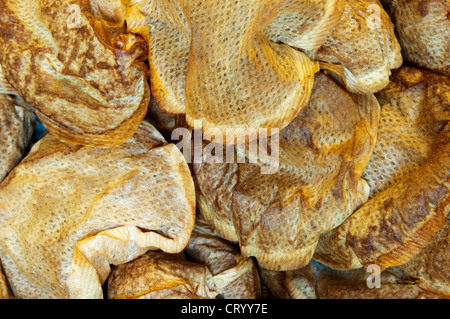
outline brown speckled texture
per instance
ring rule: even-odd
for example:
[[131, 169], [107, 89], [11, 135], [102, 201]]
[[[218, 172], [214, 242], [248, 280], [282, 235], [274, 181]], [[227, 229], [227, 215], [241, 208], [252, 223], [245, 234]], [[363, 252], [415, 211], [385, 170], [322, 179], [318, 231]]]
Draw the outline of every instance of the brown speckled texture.
[[428, 68], [429, 70], [450, 76], [450, 44], [449, 40], [450, 28], [450, 2], [447, 0], [381, 0], [390, 16], [395, 26], [396, 34], [400, 43], [405, 61], [420, 67]]
[[[150, 68], [152, 93], [160, 108], [169, 113], [185, 113], [188, 125], [193, 126], [195, 120], [201, 120], [204, 128], [218, 128], [227, 136], [226, 129], [284, 128], [304, 107], [310, 95], [314, 75], [319, 69], [318, 65], [309, 58], [326, 39], [326, 34], [339, 20], [344, 4], [344, 0], [274, 0], [268, 1], [224, 0], [219, 2], [214, 0], [166, 1], [135, 0], [130, 2], [131, 9], [127, 17], [128, 29], [148, 39], [150, 51]], [[211, 25], [221, 26], [214, 29]]]
[[119, 147], [111, 149], [101, 149], [70, 145], [49, 134], [34, 145], [29, 155], [8, 176], [0, 186], [0, 257], [5, 273], [16, 298], [101, 298], [101, 285], [109, 273], [109, 265], [127, 262], [151, 249], [159, 248], [169, 253], [179, 253], [186, 245], [194, 225], [195, 211], [194, 184], [184, 157], [173, 144], [168, 144], [156, 130], [147, 123], [143, 122], [133, 137]]
[[362, 265], [377, 264], [383, 269], [392, 266], [401, 265], [419, 253], [445, 224], [445, 216], [449, 213], [450, 177], [450, 129], [449, 78], [405, 66], [393, 75], [391, 84], [377, 95], [382, 107], [379, 134], [374, 154], [363, 176], [371, 187], [371, 199], [349, 218], [338, 228], [322, 236], [315, 254], [316, 259], [325, 264], [339, 269], [358, 268]]
[[110, 147], [119, 145], [131, 137], [137, 129], [146, 112], [150, 96], [146, 73], [148, 67], [141, 61], [147, 57], [147, 49], [144, 40], [138, 36], [126, 33], [123, 17], [124, 12], [116, 10], [116, 21], [104, 20], [102, 16], [95, 16], [88, 0], [74, 2], [75, 8], [69, 6], [71, 2], [47, 0], [8, 0], [0, 2], [0, 10], [2, 14], [0, 21], [0, 63], [7, 79], [25, 101], [34, 107], [39, 118], [52, 134], [69, 141], [96, 147]]
[[361, 176], [373, 152], [378, 122], [379, 106], [373, 95], [352, 95], [348, 93], [327, 76], [321, 73], [316, 76], [314, 90], [310, 101], [300, 115], [285, 129], [280, 132], [280, 143], [279, 169], [273, 174], [261, 174], [261, 167], [265, 165], [261, 160], [257, 164], [248, 163], [240, 163], [220, 164], [210, 163], [194, 164], [194, 170], [197, 187], [197, 201], [200, 214], [215, 227], [219, 235], [229, 240], [238, 242], [244, 255], [255, 256], [261, 266], [273, 270], [291, 270], [306, 266], [311, 258], [321, 233], [339, 226], [356, 208], [368, 198], [368, 188]]

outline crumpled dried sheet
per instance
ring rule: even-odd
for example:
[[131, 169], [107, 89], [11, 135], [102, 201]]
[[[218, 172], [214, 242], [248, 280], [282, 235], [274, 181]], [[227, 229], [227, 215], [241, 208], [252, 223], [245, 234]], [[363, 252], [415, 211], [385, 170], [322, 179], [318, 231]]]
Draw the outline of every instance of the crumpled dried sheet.
[[242, 256], [237, 246], [217, 236], [212, 226], [204, 222], [201, 218], [197, 218], [195, 226], [190, 239], [184, 251], [187, 259], [206, 266], [214, 277], [215, 285], [219, 287], [218, 291], [221, 298], [226, 299], [257, 299], [261, 298], [261, 293], [260, 278], [255, 263], [251, 258]]
[[3, 17], [0, 21], [0, 62], [7, 80], [24, 100], [35, 108], [37, 115], [46, 128], [54, 135], [74, 143], [96, 147], [110, 147], [119, 145], [129, 139], [135, 132], [146, 113], [150, 95], [146, 73], [148, 69], [143, 60], [147, 58], [147, 48], [143, 39], [135, 35], [126, 33], [123, 12], [115, 9], [111, 15], [110, 6], [95, 6], [96, 1], [12, 0], [0, 1], [0, 9]]
[[33, 133], [35, 125], [36, 117], [31, 107], [28, 105], [18, 96], [2, 94], [0, 92], [0, 183], [7, 175], [20, 161], [25, 155], [30, 143]]
[[[369, 187], [361, 176], [374, 150], [379, 114], [379, 105], [374, 96], [349, 94], [329, 77], [320, 72], [316, 77], [312, 96], [306, 107], [293, 122], [279, 134], [279, 168], [271, 174], [263, 174], [261, 168], [274, 161], [258, 154], [252, 154], [257, 161], [250, 164], [247, 147], [245, 163], [225, 163], [215, 163], [204, 160], [210, 155], [204, 154], [203, 162], [193, 164], [197, 190], [197, 203], [199, 214], [216, 229], [218, 235], [230, 241], [238, 242], [244, 256], [255, 256], [261, 267], [272, 270], [288, 270], [297, 269], [307, 265], [312, 257], [321, 233], [333, 229], [339, 225], [368, 199]], [[235, 147], [237, 154], [244, 151]]]
[[113, 269], [107, 283], [108, 298], [113, 299], [210, 299], [220, 297], [227, 299], [244, 299], [255, 298], [259, 296], [259, 277], [254, 263], [250, 258], [246, 258], [232, 251], [229, 244], [209, 233], [205, 233], [204, 229], [194, 228], [191, 238], [183, 254], [169, 254], [159, 251], [150, 251], [145, 254], [126, 264], [119, 265]]
[[371, 198], [339, 227], [322, 235], [314, 256], [319, 262], [337, 269], [351, 269], [376, 264], [382, 269], [403, 264], [419, 253], [445, 224], [450, 207], [450, 81], [447, 77], [411, 67], [405, 66], [395, 72], [388, 87], [377, 95], [381, 108], [379, 132], [374, 154], [365, 171], [363, 177], [371, 187]]
[[402, 64], [403, 60], [400, 46], [395, 35], [393, 25], [389, 17], [378, 0], [347, 0], [342, 16], [337, 26], [330, 31], [326, 41], [317, 54], [315, 59], [322, 62], [321, 67], [332, 71], [342, 77], [348, 90], [357, 93], [376, 93], [388, 85], [392, 69], [398, 69]]
[[184, 158], [175, 145], [167, 143], [157, 131], [146, 122], [142, 123], [135, 135], [121, 146], [110, 149], [92, 148], [68, 144], [49, 133], [34, 145], [29, 155], [11, 173], [0, 186], [0, 257], [4, 272], [15, 296], [19, 298], [103, 298], [102, 286], [110, 272], [110, 263], [115, 265], [131, 261], [151, 249], [160, 249], [168, 253], [178, 253], [186, 246], [194, 225], [195, 215], [195, 195], [193, 181]]
[[405, 61], [413, 64], [419, 67], [423, 67], [435, 72], [450, 76], [450, 44], [449, 40], [450, 28], [450, 21], [449, 17], [450, 9], [450, 2], [447, 0], [381, 0], [394, 23], [397, 37], [402, 48]]
[[344, 0], [307, 0], [238, 1], [224, 0], [164, 1], [135, 0], [128, 2], [129, 8], [126, 19], [128, 31], [142, 35], [147, 40], [149, 47], [150, 79], [153, 96], [162, 110], [174, 114], [186, 114], [187, 123], [192, 127], [195, 120], [201, 121], [204, 129], [219, 129], [224, 136], [231, 133], [227, 129], [236, 129], [283, 128], [299, 114], [309, 99], [315, 73], [319, 71], [318, 63], [312, 61], [308, 55], [313, 55], [325, 41], [327, 33], [338, 22], [344, 7]]

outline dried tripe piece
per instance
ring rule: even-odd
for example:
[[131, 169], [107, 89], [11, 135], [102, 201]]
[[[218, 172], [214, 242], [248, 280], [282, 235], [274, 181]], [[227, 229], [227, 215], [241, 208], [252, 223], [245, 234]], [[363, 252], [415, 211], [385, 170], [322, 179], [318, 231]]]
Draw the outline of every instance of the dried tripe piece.
[[96, 147], [111, 147], [122, 144], [133, 135], [146, 113], [150, 97], [150, 92], [147, 81], [147, 67], [143, 61], [147, 58], [146, 42], [138, 36], [126, 32], [124, 18], [125, 10], [118, 8], [110, 12], [111, 5], [95, 5], [96, 1], [5, 0], [0, 3], [0, 10], [2, 14], [0, 21], [0, 62], [7, 80], [23, 99], [35, 108], [37, 115], [46, 128], [53, 134], [70, 142]]
[[450, 28], [450, 2], [447, 0], [381, 0], [390, 16], [395, 26], [396, 34], [400, 43], [405, 61], [409, 62], [417, 66], [427, 68], [432, 71], [445, 75], [450, 76], [450, 44], [449, 40]]
[[168, 253], [178, 253], [184, 249], [194, 226], [195, 214], [195, 194], [193, 181], [184, 158], [176, 146], [167, 143], [157, 131], [146, 122], [142, 122], [136, 133], [122, 145], [112, 149], [94, 148], [69, 144], [49, 133], [34, 145], [30, 153], [8, 176], [0, 186], [0, 257], [4, 272], [15, 296], [19, 298], [103, 298], [102, 286], [110, 272], [110, 266], [128, 262], [153, 249], [160, 249]]
[[194, 126], [194, 120], [201, 121], [204, 129], [214, 128], [219, 130], [227, 137], [227, 130], [238, 129], [248, 130], [263, 128], [284, 128], [299, 114], [309, 99], [315, 74], [319, 69], [318, 63], [310, 58], [326, 40], [327, 32], [338, 22], [344, 7], [344, 0], [270, 0], [238, 0], [217, 0], [169, 1], [133, 0], [128, 2], [129, 8], [126, 20], [128, 31], [142, 35], [148, 41], [149, 49], [150, 77], [152, 93], [158, 106], [165, 112], [176, 114], [186, 114], [187, 125]]
[[358, 93], [376, 93], [388, 85], [392, 69], [398, 69], [403, 63], [400, 46], [395, 35], [393, 25], [389, 17], [378, 0], [347, 0], [344, 11], [338, 25], [329, 32], [327, 40], [320, 49], [315, 59], [322, 62], [321, 67], [332, 71], [341, 76], [348, 90]]
[[[225, 153], [221, 164], [208, 159], [212, 143], [205, 146], [203, 160], [193, 164], [197, 190], [197, 200], [199, 213], [206, 221], [214, 226], [219, 236], [238, 243], [244, 256], [255, 256], [260, 266], [270, 270], [293, 270], [307, 265], [312, 257], [321, 233], [336, 228], [364, 202], [368, 199], [369, 187], [361, 176], [374, 151], [379, 116], [379, 105], [374, 95], [351, 94], [323, 73], [317, 73], [310, 101], [296, 119], [278, 134], [278, 144], [274, 136], [268, 142], [265, 152], [263, 139], [259, 139], [259, 152], [250, 152], [249, 147], [235, 146], [236, 159], [230, 158]], [[238, 162], [241, 153], [245, 154], [245, 161]], [[217, 157], [219, 147], [212, 158]], [[269, 164], [273, 168], [264, 170]], [[271, 156], [278, 152], [279, 156]], [[271, 154], [268, 158], [266, 152]]]
[[108, 297], [112, 299], [200, 299], [205, 298], [210, 299], [214, 298], [237, 299], [252, 299], [260, 297], [260, 285], [258, 272], [252, 259], [244, 257], [229, 243], [213, 234], [207, 226], [196, 223], [188, 244], [182, 254], [169, 254], [159, 251], [150, 251], [136, 259], [126, 264], [119, 265], [113, 269], [107, 283]]
[[0, 92], [0, 183], [7, 175], [20, 161], [24, 156], [30, 145], [35, 125], [36, 117], [31, 107], [24, 102], [20, 97], [11, 95], [1, 94]]
[[411, 67], [405, 66], [395, 72], [388, 87], [377, 95], [381, 108], [380, 125], [374, 154], [365, 171], [363, 177], [368, 183], [371, 190], [370, 199], [340, 226], [322, 235], [314, 257], [320, 262], [336, 269], [349, 269], [376, 264], [382, 269], [403, 264], [419, 253], [445, 224], [450, 207], [450, 81], [447, 77]]

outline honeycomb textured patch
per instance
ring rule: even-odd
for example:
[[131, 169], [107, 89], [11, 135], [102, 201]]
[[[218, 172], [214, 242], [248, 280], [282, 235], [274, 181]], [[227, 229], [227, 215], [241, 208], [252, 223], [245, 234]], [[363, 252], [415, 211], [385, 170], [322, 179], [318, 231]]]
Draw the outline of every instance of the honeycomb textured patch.
[[338, 228], [323, 235], [315, 255], [316, 260], [333, 268], [341, 269], [358, 268], [362, 265], [378, 264], [382, 269], [403, 264], [419, 252], [445, 224], [445, 216], [449, 214], [450, 174], [450, 83], [448, 77], [405, 66], [395, 72], [388, 87], [377, 95], [381, 108], [381, 118], [377, 142], [373, 156], [366, 169], [363, 176], [371, 187], [371, 199], [349, 218]]
[[324, 45], [320, 49], [316, 57], [317, 61], [326, 62], [321, 64], [322, 68], [329, 69], [342, 77], [349, 91], [359, 93], [375, 93], [387, 86], [392, 69], [399, 68], [403, 62], [400, 46], [394, 33], [394, 26], [378, 0], [347, 0], [343, 14], [337, 26], [331, 30]]
[[[378, 123], [379, 105], [374, 95], [364, 95], [350, 94], [322, 72], [316, 76], [311, 100], [295, 120], [279, 133], [279, 148], [273, 137], [267, 144], [271, 152], [279, 152], [278, 158], [267, 158], [261, 146], [258, 154], [251, 154], [247, 147], [245, 161], [239, 162], [224, 156], [224, 165], [205, 160], [201, 163], [194, 163], [194, 175], [196, 180], [198, 210], [205, 220], [214, 226], [219, 236], [238, 243], [244, 256], [255, 256], [261, 267], [271, 270], [293, 270], [307, 265], [311, 259], [321, 233], [339, 226], [359, 205], [367, 200], [369, 192], [368, 184], [360, 178], [374, 150]], [[261, 168], [277, 163], [277, 169], [265, 172]], [[242, 145], [235, 147], [237, 156], [243, 151]]]
[[51, 133], [70, 142], [97, 147], [110, 147], [119, 145], [131, 137], [137, 129], [146, 112], [150, 95], [146, 74], [147, 66], [142, 62], [147, 56], [147, 48], [144, 40], [138, 36], [126, 33], [124, 20], [121, 16], [125, 11], [115, 10], [115, 16], [100, 10], [106, 6], [96, 6], [88, 1], [41, 1], [7, 0], [0, 3], [1, 16], [0, 21], [0, 62], [7, 80], [23, 99], [34, 107], [40, 120]]
[[195, 213], [195, 193], [193, 181], [184, 158], [175, 145], [167, 143], [153, 127], [143, 122], [133, 137], [120, 146], [112, 149], [94, 148], [68, 144], [49, 133], [34, 145], [30, 153], [8, 176], [0, 186], [0, 257], [4, 272], [16, 298], [103, 298], [102, 286], [111, 271], [110, 266], [124, 263], [134, 259], [151, 249], [159, 249], [168, 253], [179, 253], [186, 245], [194, 225]]
[[450, 43], [448, 39], [450, 32], [450, 2], [446, 0], [381, 0], [394, 23], [399, 42], [402, 48], [405, 61], [407, 61], [417, 66], [427, 68], [435, 72], [450, 76]]
[[18, 97], [13, 97], [8, 95], [0, 94], [0, 182], [4, 179], [9, 172], [17, 165], [24, 156], [32, 137], [36, 118], [30, 106], [25, 103]]
[[128, 30], [142, 35], [149, 43], [149, 57], [152, 93], [160, 109], [170, 113], [185, 113], [188, 125], [193, 126], [195, 120], [202, 121], [203, 129], [218, 128], [226, 137], [228, 129], [284, 128], [299, 114], [309, 99], [315, 74], [319, 69], [318, 64], [310, 58], [325, 41], [327, 32], [339, 21], [345, 2], [341, 0], [285, 1], [278, 0], [266, 1], [226, 0], [218, 2], [214, 0], [172, 1], [133, 0], [129, 4], [130, 8], [127, 15]]

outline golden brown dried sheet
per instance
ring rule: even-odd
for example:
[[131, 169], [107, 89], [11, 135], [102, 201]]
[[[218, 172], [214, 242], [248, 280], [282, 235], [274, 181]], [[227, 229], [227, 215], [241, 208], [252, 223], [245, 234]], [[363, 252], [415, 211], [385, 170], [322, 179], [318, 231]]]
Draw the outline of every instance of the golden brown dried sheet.
[[109, 278], [107, 287], [109, 299], [134, 299], [138, 298], [151, 299], [182, 299], [215, 298], [219, 296], [228, 299], [247, 299], [260, 297], [259, 277], [255, 265], [251, 259], [242, 257], [230, 244], [215, 236], [203, 227], [199, 227], [197, 223], [183, 254], [174, 255], [156, 251], [151, 251], [126, 264], [119, 265], [113, 269]]
[[344, 0], [309, 0], [235, 1], [195, 0], [191, 1], [135, 0], [129, 3], [130, 7], [127, 17], [128, 30], [141, 35], [148, 40], [152, 93], [162, 110], [176, 114], [185, 113], [188, 125], [194, 126], [194, 120], [201, 120], [204, 129], [219, 128], [225, 136], [227, 129], [283, 128], [299, 114], [309, 99], [314, 75], [320, 68], [302, 50], [312, 56], [326, 39], [326, 34], [339, 20], [344, 4]]
[[25, 103], [18, 97], [13, 97], [8, 95], [0, 94], [0, 182], [4, 179], [11, 170], [18, 164], [25, 154], [26, 151], [32, 137], [36, 118], [30, 106]]
[[369, 277], [372, 273], [363, 268], [352, 270], [334, 270], [325, 268], [318, 272], [317, 279], [317, 293], [320, 299], [436, 299], [438, 296], [423, 290], [414, 279], [410, 278], [403, 273], [401, 269], [394, 267], [381, 273], [380, 277], [379, 286], [371, 286], [376, 284], [375, 279]]
[[331, 30], [327, 40], [318, 53], [316, 59], [323, 62], [322, 67], [333, 71], [342, 76], [347, 88], [352, 92], [361, 93], [375, 93], [387, 86], [392, 69], [399, 68], [402, 63], [401, 48], [395, 36], [392, 22], [378, 0], [347, 0], [343, 14], [337, 26]]
[[110, 147], [119, 145], [129, 139], [137, 129], [146, 112], [150, 96], [146, 73], [148, 67], [141, 61], [148, 56], [145, 41], [138, 36], [126, 33], [123, 12], [115, 9], [114, 16], [99, 9], [108, 7], [91, 5], [86, 1], [73, 1], [69, 3], [65, 1], [35, 0], [31, 1], [19, 0], [5, 0], [0, 3], [0, 9], [3, 17], [0, 21], [0, 63], [8, 81], [26, 101], [36, 109], [36, 113], [44, 125], [52, 134], [74, 143], [98, 147]]
[[400, 266], [406, 275], [416, 280], [418, 285], [424, 290], [430, 293], [435, 294], [443, 298], [450, 298], [450, 221], [448, 218], [446, 225], [435, 235], [430, 243], [418, 254], [413, 259]]
[[259, 268], [261, 276], [270, 291], [271, 296], [277, 299], [317, 299], [316, 290], [315, 292], [316, 273], [315, 268], [310, 264], [297, 270], [287, 271], [273, 271], [262, 268]]
[[0, 264], [0, 300], [3, 299], [10, 299], [10, 294], [5, 276], [4, 276], [1, 265], [1, 261]]
[[366, 203], [339, 227], [323, 235], [316, 250], [315, 259], [322, 263], [338, 269], [358, 268], [362, 265], [377, 264], [383, 269], [405, 263], [420, 251], [445, 224], [445, 217], [450, 209], [449, 201], [450, 186], [450, 81], [447, 77], [405, 66], [395, 72], [388, 87], [377, 95], [381, 106], [381, 118], [377, 142], [373, 156], [363, 175], [371, 187], [371, 199]]
[[247, 256], [255, 256], [261, 267], [273, 270], [289, 270], [301, 268], [309, 263], [321, 233], [334, 228], [341, 224], [356, 208], [368, 199], [368, 186], [361, 176], [372, 154], [375, 143], [379, 112], [379, 105], [374, 96], [349, 94], [326, 75], [319, 73], [315, 79], [315, 84], [310, 101], [305, 108], [290, 125], [279, 133], [279, 169], [271, 174], [263, 174], [261, 168], [267, 166], [267, 161], [259, 152], [256, 163], [250, 163], [248, 155], [245, 163], [194, 163], [194, 174], [197, 184], [197, 201], [199, 211], [206, 221], [214, 226], [219, 236], [231, 241], [239, 242], [242, 253]]
[[203, 265], [207, 266], [214, 277], [216, 285], [220, 285], [219, 292], [222, 298], [227, 299], [257, 299], [261, 298], [261, 289], [258, 271], [252, 259], [242, 256], [238, 248], [227, 241], [218, 237], [211, 226], [197, 219], [195, 226], [190, 239], [184, 251], [187, 259]]
[[127, 262], [143, 254], [150, 249], [160, 249], [169, 253], [179, 253], [186, 245], [194, 225], [195, 213], [195, 194], [193, 181], [184, 158], [175, 145], [167, 143], [157, 131], [144, 121], [133, 137], [119, 147], [108, 149], [92, 148], [68, 144], [49, 133], [34, 145], [29, 155], [10, 174], [0, 186], [0, 256], [4, 271], [15, 295], [20, 298], [102, 298], [101, 286], [109, 274], [110, 266]]
[[428, 69], [445, 75], [450, 76], [450, 44], [449, 40], [450, 28], [450, 21], [449, 17], [450, 9], [450, 2], [447, 0], [381, 0], [395, 25], [397, 37], [402, 48], [405, 61], [412, 63], [420, 67], [424, 67]]

